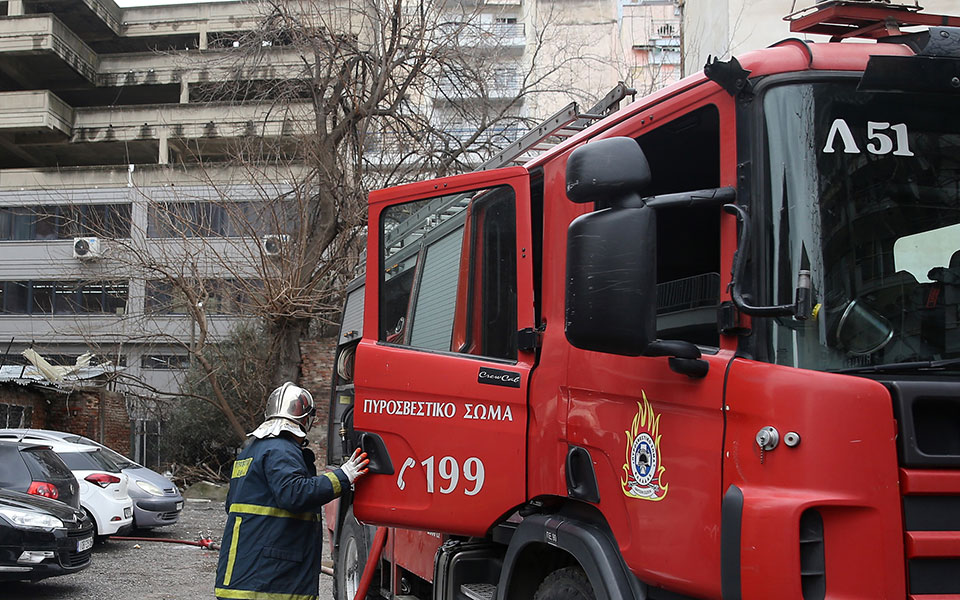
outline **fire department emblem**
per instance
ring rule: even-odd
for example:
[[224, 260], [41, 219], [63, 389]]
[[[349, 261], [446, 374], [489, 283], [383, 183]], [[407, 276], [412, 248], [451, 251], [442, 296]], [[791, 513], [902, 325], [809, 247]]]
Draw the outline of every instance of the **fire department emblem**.
[[638, 411], [633, 420], [631, 429], [626, 432], [626, 462], [623, 466], [624, 474], [621, 480], [623, 492], [627, 497], [655, 501], [663, 500], [667, 493], [669, 485], [662, 480], [665, 468], [661, 463], [659, 425], [660, 416], [654, 412], [651, 405], [643, 392], [641, 402], [638, 402]]

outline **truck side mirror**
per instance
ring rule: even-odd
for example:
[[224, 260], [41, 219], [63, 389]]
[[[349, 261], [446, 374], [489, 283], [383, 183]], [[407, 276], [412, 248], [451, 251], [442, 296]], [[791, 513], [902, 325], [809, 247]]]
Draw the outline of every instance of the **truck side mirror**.
[[596, 201], [612, 207], [577, 217], [568, 228], [565, 332], [569, 342], [578, 348], [621, 355], [637, 356], [643, 354], [656, 335], [656, 215], [653, 208], [645, 206], [638, 193], [650, 182], [649, 167], [643, 152], [631, 138], [610, 138], [586, 144], [572, 152], [567, 164], [567, 195], [572, 201], [580, 203]]
[[569, 199], [576, 203], [601, 202], [607, 205], [612, 205], [618, 201], [633, 198], [650, 183], [651, 175], [648, 162], [642, 150], [634, 139], [624, 137], [612, 137], [584, 144], [573, 151], [568, 159], [566, 167], [566, 192]]

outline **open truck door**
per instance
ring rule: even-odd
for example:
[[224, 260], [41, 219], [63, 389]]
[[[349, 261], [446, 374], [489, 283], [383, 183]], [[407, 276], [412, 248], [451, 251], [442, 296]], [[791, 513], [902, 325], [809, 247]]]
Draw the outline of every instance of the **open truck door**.
[[354, 500], [355, 515], [363, 522], [482, 536], [487, 526], [525, 500], [525, 474], [528, 377], [534, 360], [534, 310], [529, 177], [526, 169], [515, 167], [405, 185], [371, 194], [363, 338], [356, 351], [354, 428], [371, 459], [371, 475], [358, 484]]

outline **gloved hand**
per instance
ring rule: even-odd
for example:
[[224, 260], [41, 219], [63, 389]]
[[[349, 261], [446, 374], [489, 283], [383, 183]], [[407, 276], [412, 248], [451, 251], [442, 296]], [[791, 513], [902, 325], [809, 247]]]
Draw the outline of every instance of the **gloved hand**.
[[340, 468], [346, 476], [351, 484], [358, 478], [368, 472], [367, 465], [370, 463], [365, 452], [358, 448], [354, 451], [352, 455]]

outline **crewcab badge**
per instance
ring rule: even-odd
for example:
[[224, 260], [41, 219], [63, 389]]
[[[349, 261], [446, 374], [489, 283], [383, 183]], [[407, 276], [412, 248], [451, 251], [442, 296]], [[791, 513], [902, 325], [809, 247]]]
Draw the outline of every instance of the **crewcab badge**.
[[485, 367], [480, 367], [478, 374], [478, 383], [490, 385], [494, 385], [506, 387], [519, 388], [521, 384], [521, 373]]

